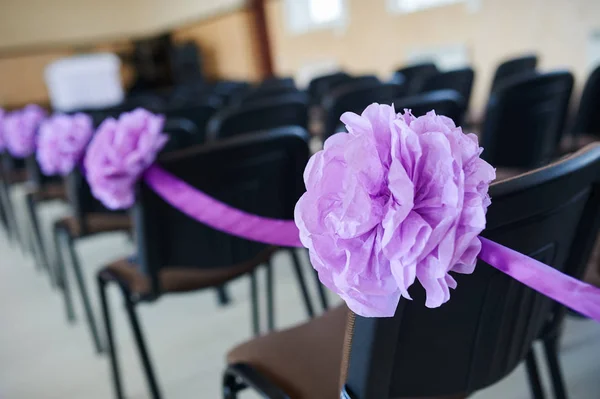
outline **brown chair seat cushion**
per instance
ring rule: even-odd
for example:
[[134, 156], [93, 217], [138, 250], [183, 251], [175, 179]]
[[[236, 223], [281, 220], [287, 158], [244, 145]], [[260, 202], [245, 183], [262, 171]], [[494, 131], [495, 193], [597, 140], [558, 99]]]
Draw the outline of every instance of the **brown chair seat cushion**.
[[[251, 260], [233, 266], [210, 268], [184, 268], [170, 267], [160, 270], [159, 281], [162, 292], [185, 292], [197, 290], [209, 287], [215, 287], [223, 284], [249, 272], [261, 264], [267, 261], [277, 248], [269, 247]], [[128, 288], [131, 293], [143, 295], [151, 292], [151, 282], [149, 276], [141, 272], [138, 266], [127, 259], [122, 259], [108, 265], [104, 270], [109, 273]]]
[[57, 200], [67, 201], [67, 195], [65, 185], [62, 183], [49, 183], [51, 184], [46, 184], [39, 189], [33, 188], [29, 191], [33, 197], [34, 201], [39, 202]]
[[346, 323], [348, 316], [348, 308], [343, 305], [297, 327], [262, 336], [242, 344], [230, 351], [227, 357], [228, 364], [244, 363], [250, 365], [289, 395], [293, 399], [332, 399], [339, 398], [339, 383]]
[[[132, 227], [132, 222], [130, 217], [128, 214], [108, 213], [92, 213], [85, 216], [86, 234], [95, 234], [116, 231], [130, 231]], [[58, 221], [57, 223], [68, 231], [71, 237], [81, 237], [83, 233], [80, 224], [76, 218], [72, 216], [68, 216]]]

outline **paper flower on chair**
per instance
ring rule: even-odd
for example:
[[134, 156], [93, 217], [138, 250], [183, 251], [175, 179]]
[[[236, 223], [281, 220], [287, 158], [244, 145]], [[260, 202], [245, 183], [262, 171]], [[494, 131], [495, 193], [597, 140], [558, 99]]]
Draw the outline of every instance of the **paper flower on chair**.
[[4, 118], [6, 114], [4, 110], [1, 107], [0, 109], [0, 153], [4, 152], [5, 148], [5, 144], [3, 134]]
[[154, 161], [158, 153], [168, 140], [168, 136], [162, 133], [165, 118], [153, 114], [143, 109], [137, 109], [131, 112], [122, 114], [117, 121], [111, 117], [101, 124], [88, 147], [84, 161], [87, 179], [94, 196], [110, 209], [126, 208], [132, 206], [135, 200], [134, 193], [134, 185], [144, 172]]
[[21, 110], [10, 113], [4, 117], [4, 129], [3, 134], [6, 147], [12, 156], [19, 158], [25, 158], [33, 154], [36, 149], [36, 138], [39, 126], [46, 116], [46, 111], [36, 105], [29, 105]]
[[336, 134], [326, 141], [324, 149], [311, 158], [304, 175], [307, 190], [296, 206], [295, 217], [302, 243], [309, 249], [311, 260], [323, 283], [341, 296], [355, 313], [363, 316], [390, 317], [395, 313], [400, 296], [410, 299], [408, 289], [417, 279], [426, 290], [426, 307], [437, 307], [450, 299], [449, 288], [456, 288], [456, 282], [448, 272], [472, 273], [481, 244], [477, 237], [485, 227], [485, 214], [490, 201], [487, 193], [489, 184], [495, 177], [495, 170], [479, 157], [481, 151], [475, 134], [465, 135], [450, 119], [431, 112], [417, 119], [408, 111], [397, 115], [392, 106], [373, 104], [360, 115], [345, 113], [342, 118], [349, 132]]
[[63, 176], [67, 175], [81, 162], [87, 146], [93, 135], [93, 123], [91, 118], [87, 115], [79, 113], [74, 115], [56, 115], [43, 122], [39, 130], [38, 141], [36, 157], [42, 171], [46, 175], [54, 175], [59, 174]]

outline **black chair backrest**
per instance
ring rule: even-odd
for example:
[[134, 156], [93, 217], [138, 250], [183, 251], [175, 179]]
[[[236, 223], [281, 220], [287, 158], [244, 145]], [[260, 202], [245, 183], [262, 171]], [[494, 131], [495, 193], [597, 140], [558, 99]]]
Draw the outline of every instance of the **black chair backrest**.
[[572, 132], [575, 134], [591, 134], [600, 137], [600, 64], [590, 75], [583, 90], [578, 110]]
[[439, 73], [437, 66], [431, 62], [415, 64], [396, 70], [395, 75], [401, 75], [404, 77], [407, 88], [407, 95], [413, 95], [421, 92], [424, 82], [433, 76]]
[[555, 155], [558, 143], [564, 130], [565, 122], [574, 79], [571, 73], [562, 71], [543, 74], [518, 76], [502, 84], [489, 98], [482, 134], [482, 142], [485, 150], [482, 156], [495, 167], [510, 167], [528, 169], [548, 163]]
[[296, 88], [296, 86], [293, 77], [271, 77], [273, 78], [268, 78], [264, 80], [254, 87], [262, 89], [281, 88], [285, 87], [286, 88]]
[[174, 118], [183, 118], [193, 123], [197, 130], [193, 137], [193, 143], [197, 144], [201, 144], [205, 141], [207, 125], [211, 117], [213, 117], [222, 104], [217, 97], [211, 96], [199, 101], [183, 106], [178, 106], [165, 110], [165, 115], [168, 120]]
[[237, 95], [231, 99], [230, 104], [234, 106], [253, 103], [259, 101], [288, 94], [300, 93], [301, 91], [295, 87], [283, 86], [269, 86], [265, 87], [258, 87], [249, 89]]
[[250, 104], [233, 107], [220, 111], [209, 121], [206, 140], [209, 141], [257, 131], [267, 130], [285, 126], [299, 126], [306, 129], [308, 125], [308, 98], [306, 93], [290, 93], [254, 102]]
[[462, 96], [457, 92], [453, 90], [438, 90], [401, 98], [393, 102], [397, 113], [406, 109], [410, 109], [413, 115], [418, 117], [424, 115], [428, 112], [434, 110], [439, 115], [443, 115], [452, 119], [458, 127], [462, 124], [466, 110], [465, 102]]
[[424, 82], [421, 88], [422, 92], [447, 89], [454, 90], [460, 93], [464, 98], [467, 109], [469, 105], [475, 74], [473, 68], [463, 68], [439, 73], [431, 77]]
[[352, 77], [346, 73], [341, 71], [335, 73], [319, 76], [312, 79], [309, 83], [307, 91], [309, 94], [312, 103], [316, 104], [320, 103], [323, 95], [330, 90], [330, 86], [336, 84], [336, 82], [342, 82], [347, 81], [352, 79]]
[[491, 92], [493, 92], [504, 80], [509, 79], [524, 73], [530, 73], [536, 70], [538, 59], [535, 54], [531, 54], [520, 57], [507, 60], [498, 65], [492, 83]]
[[326, 139], [337, 132], [341, 117], [343, 113], [348, 112], [362, 113], [365, 108], [373, 103], [390, 104], [396, 99], [404, 95], [405, 87], [401, 84], [384, 84], [368, 80], [366, 81], [354, 81], [343, 85], [334, 91], [323, 99], [323, 107], [325, 114], [323, 139]]
[[[296, 202], [304, 191], [302, 175], [309, 157], [308, 140], [309, 136], [305, 130], [297, 127], [288, 127], [233, 138], [161, 156], [158, 161], [161, 167], [197, 189], [231, 206], [256, 215], [281, 219], [292, 220]], [[160, 270], [172, 266], [180, 268], [217, 268], [239, 264], [252, 259], [270, 245], [250, 241], [217, 231], [185, 215], [164, 201], [141, 181], [137, 193], [137, 201], [134, 210], [135, 227], [139, 253], [138, 260], [143, 269], [151, 276], [156, 295], [161, 292], [156, 278]]]
[[[432, 397], [471, 393], [495, 383], [513, 371], [527, 354], [551, 315], [554, 302], [483, 262], [479, 262], [473, 275], [454, 275], [458, 283], [449, 302], [436, 309], [425, 309], [424, 289], [416, 283], [409, 291], [414, 301], [401, 300], [394, 318], [371, 318], [355, 317], [351, 334], [347, 335], [349, 364], [341, 370], [354, 399], [410, 397]], [[492, 185], [489, 190], [493, 201], [487, 213], [487, 228], [483, 236], [575, 276], [580, 275], [590, 254], [600, 222], [600, 145], [592, 145], [570, 157], [547, 167]]]

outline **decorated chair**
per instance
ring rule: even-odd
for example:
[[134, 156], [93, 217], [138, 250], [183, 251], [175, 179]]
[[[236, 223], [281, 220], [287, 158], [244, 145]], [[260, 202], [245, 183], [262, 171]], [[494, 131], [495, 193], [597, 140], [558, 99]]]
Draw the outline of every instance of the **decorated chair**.
[[[209, 227], [197, 221], [193, 215], [202, 213], [209, 205], [191, 197], [190, 190], [200, 190], [225, 204], [249, 213], [277, 219], [289, 219], [293, 217], [294, 205], [303, 191], [302, 174], [308, 159], [308, 136], [305, 130], [293, 127], [237, 137], [161, 156], [155, 165], [149, 169], [135, 191], [136, 198], [133, 214], [137, 243], [137, 255], [132, 258], [115, 261], [97, 273], [111, 364], [111, 370], [117, 398], [124, 397], [121, 375], [118, 366], [118, 356], [106, 293], [107, 285], [115, 283], [120, 287], [149, 385], [152, 398], [160, 398], [160, 393], [135, 311], [137, 305], [154, 301], [167, 294], [191, 292], [222, 285], [240, 277], [249, 277], [251, 290], [252, 328], [255, 335], [260, 334], [258, 289], [256, 272], [262, 264], [266, 267], [267, 327], [270, 332], [275, 328], [274, 309], [273, 275], [275, 271], [269, 260], [278, 247], [235, 237]], [[311, 306], [297, 256], [292, 256], [308, 311]], [[92, 186], [100, 197], [106, 199], [112, 186], [96, 182]], [[95, 151], [93, 142], [86, 158], [86, 167], [92, 171], [103, 163], [87, 156]], [[219, 212], [214, 208], [210, 214]]]
[[385, 84], [370, 80], [354, 80], [341, 86], [333, 91], [323, 99], [323, 107], [325, 116], [324, 123], [323, 140], [340, 131], [344, 127], [340, 125], [340, 118], [343, 113], [348, 112], [360, 112], [368, 106], [373, 103], [391, 104], [394, 100], [403, 96], [405, 92], [405, 88], [403, 84], [399, 83], [389, 83]]
[[210, 96], [194, 103], [189, 103], [166, 108], [164, 113], [168, 120], [179, 118], [185, 119], [191, 122], [195, 125], [194, 129], [197, 130], [193, 137], [193, 144], [203, 144], [206, 138], [206, 131], [208, 122], [215, 114], [221, 106], [220, 100], [214, 96]]
[[[426, 309], [424, 305], [426, 291], [418, 284], [409, 289], [412, 302], [401, 298], [393, 317], [363, 317], [352, 312], [344, 305], [297, 327], [256, 338], [237, 347], [228, 354], [228, 365], [223, 382], [224, 398], [234, 399], [240, 390], [250, 387], [266, 398], [322, 398], [369, 399], [426, 397], [463, 398], [504, 378], [525, 359], [535, 399], [542, 398], [532, 347], [534, 340], [543, 335], [549, 321], [556, 317], [558, 304], [501, 272], [514, 276], [520, 272], [511, 272], [515, 259], [498, 250], [499, 245], [485, 240], [486, 260], [495, 263], [495, 268], [481, 260], [471, 275], [454, 274], [457, 285], [448, 302], [436, 309]], [[553, 164], [491, 185], [490, 192], [493, 202], [488, 211], [486, 228], [483, 237], [530, 256], [572, 276], [580, 277], [600, 224], [600, 144], [595, 144]], [[554, 383], [558, 372], [557, 335], [544, 340]], [[529, 284], [545, 278], [523, 268], [521, 278]], [[547, 281], [548, 292], [577, 290], [574, 285], [569, 288]], [[575, 295], [573, 304], [583, 299]], [[584, 307], [596, 306], [588, 302]]]
[[453, 90], [439, 90], [405, 97], [392, 101], [397, 111], [402, 111], [405, 109], [410, 109], [413, 115], [418, 116], [424, 115], [428, 112], [434, 110], [439, 115], [443, 115], [452, 119], [458, 127], [460, 126], [466, 111], [465, 103], [463, 97], [457, 92]]
[[208, 123], [207, 136], [207, 141], [212, 141], [237, 135], [241, 133], [252, 132], [277, 128], [287, 126], [297, 126], [306, 129], [308, 125], [308, 98], [306, 93], [294, 92], [257, 101], [250, 104], [225, 109], [217, 113]]
[[493, 92], [506, 80], [522, 74], [527, 74], [535, 72], [538, 60], [537, 56], [535, 54], [532, 54], [506, 60], [499, 64], [494, 74], [490, 91]]
[[427, 61], [426, 63], [414, 64], [397, 69], [393, 78], [395, 81], [396, 76], [400, 76], [404, 79], [407, 89], [407, 95], [411, 96], [419, 93], [422, 91], [422, 87], [426, 80], [440, 73], [440, 72], [435, 64]]
[[[75, 248], [76, 242], [99, 234], [118, 232], [131, 233], [132, 226], [130, 216], [126, 212], [109, 209], [94, 197], [81, 166], [81, 156], [87, 145], [88, 138], [82, 145], [77, 156], [73, 157], [73, 164], [68, 174], [65, 178], [68, 198], [72, 211], [72, 215], [64, 217], [56, 221], [53, 226], [53, 239], [57, 256], [55, 271], [64, 299], [68, 322], [75, 322], [75, 316], [68, 273], [65, 266], [66, 262], [71, 265], [81, 298], [87, 323], [95, 349], [99, 353], [103, 351], [103, 346], [101, 341], [87, 288], [83, 276], [83, 272]], [[195, 125], [188, 120], [177, 118], [165, 121], [165, 129], [169, 134], [170, 139], [165, 146], [164, 151], [171, 151], [186, 147], [192, 144], [194, 135], [198, 132]]]
[[505, 167], [526, 170], [546, 164], [556, 156], [559, 142], [564, 130], [566, 117], [574, 79], [570, 72], [558, 71], [532, 76], [519, 76], [504, 82], [490, 97], [487, 107], [485, 119], [481, 135], [483, 147], [487, 150], [482, 154], [486, 160], [496, 167]]

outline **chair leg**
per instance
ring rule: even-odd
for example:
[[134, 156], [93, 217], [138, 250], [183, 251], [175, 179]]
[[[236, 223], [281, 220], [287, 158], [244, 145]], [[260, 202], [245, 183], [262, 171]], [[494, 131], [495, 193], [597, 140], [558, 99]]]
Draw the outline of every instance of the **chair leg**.
[[531, 391], [533, 399], [545, 399], [545, 395], [543, 387], [541, 383], [538, 364], [536, 358], [533, 346], [530, 351], [526, 357], [526, 368]]
[[554, 336], [543, 340], [544, 349], [550, 372], [554, 394], [555, 399], [567, 399], [568, 396], [566, 390], [564, 379], [559, 361], [558, 352], [558, 337]]
[[252, 271], [250, 274], [250, 287], [251, 295], [252, 317], [252, 326], [254, 335], [257, 336], [260, 334], [260, 323], [259, 312], [258, 291], [256, 271]]
[[67, 233], [61, 233], [62, 229], [57, 225], [55, 225], [53, 231], [53, 236], [56, 256], [55, 273], [57, 279], [57, 283], [62, 292], [65, 303], [65, 307], [68, 321], [73, 324], [76, 318], [70, 290], [68, 275], [64, 266], [63, 253], [60, 236]]
[[73, 239], [67, 232], [63, 230], [65, 239], [66, 239], [71, 263], [84, 307], [85, 314], [96, 352], [98, 353], [102, 353], [103, 349], [95, 319], [89, 295], [85, 283], [81, 267], [77, 256], [76, 256]]
[[118, 399], [124, 399], [123, 387], [122, 385], [115, 343], [113, 335], [113, 329], [110, 312], [110, 308], [108, 302], [106, 292], [107, 284], [110, 280], [104, 278], [100, 272], [97, 277], [97, 281], [100, 297], [103, 317], [109, 357], [110, 361], [111, 373], [115, 397]]
[[275, 316], [274, 293], [274, 281], [273, 275], [274, 271], [270, 260], [267, 260], [266, 265], [266, 294], [267, 316], [267, 323], [268, 331], [270, 332], [275, 330]]
[[42, 237], [39, 225], [40, 225], [38, 216], [36, 210], [32, 193], [26, 193], [26, 201], [27, 211], [32, 230], [33, 235], [32, 239], [33, 253], [37, 255], [37, 262], [41, 262], [40, 266], [48, 272], [52, 285], [56, 287], [56, 282], [51, 270], [43, 243]]
[[230, 296], [225, 285], [221, 285], [216, 288], [217, 292], [218, 305], [225, 306], [229, 304], [230, 304], [231, 300]]
[[329, 308], [329, 302], [325, 288], [321, 282], [318, 276], [318, 274], [316, 270], [314, 270], [314, 274], [317, 287], [321, 304], [323, 311], [327, 311]]
[[301, 264], [298, 256], [295, 249], [289, 249], [289, 252], [292, 258], [293, 266], [296, 276], [306, 308], [307, 313], [310, 319], [314, 317], [314, 311], [313, 304], [308, 291], [307, 286]]
[[151, 399], [160, 399], [161, 397], [155, 375], [142, 332], [135, 309], [135, 305], [131, 300], [131, 295], [127, 292], [123, 291], [127, 313], [133, 330], [136, 343], [143, 365], [144, 370], [151, 394]]
[[233, 374], [225, 373], [223, 377], [223, 387], [222, 385], [223, 393], [223, 399], [238, 399], [238, 394], [245, 386], [238, 383], [237, 379]]

